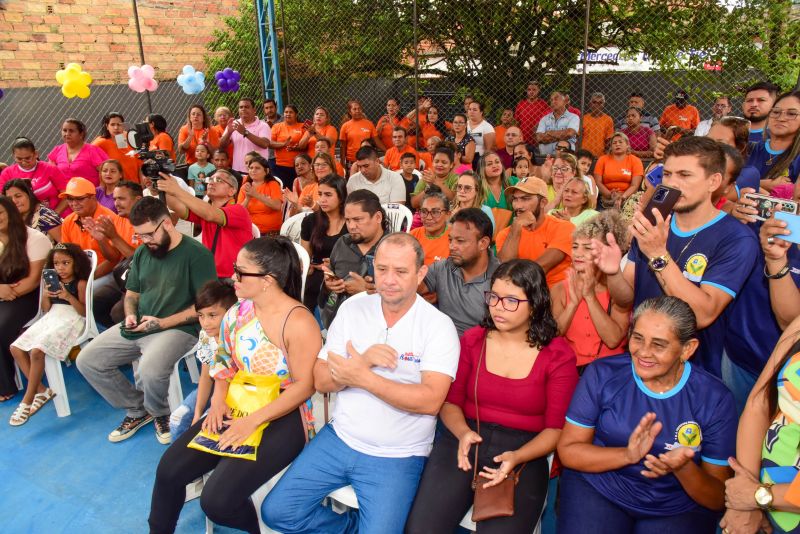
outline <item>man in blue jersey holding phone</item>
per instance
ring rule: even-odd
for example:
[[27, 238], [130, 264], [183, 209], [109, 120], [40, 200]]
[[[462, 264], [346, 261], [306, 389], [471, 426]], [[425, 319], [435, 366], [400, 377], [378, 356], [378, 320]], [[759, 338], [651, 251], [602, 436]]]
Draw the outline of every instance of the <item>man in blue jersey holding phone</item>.
[[701, 137], [688, 137], [671, 144], [665, 149], [663, 184], [681, 190], [681, 195], [674, 206], [672, 214], [665, 219], [654, 209], [655, 224], [651, 224], [641, 212], [634, 213], [631, 229], [633, 240], [624, 271], [620, 269], [621, 251], [611, 235], [607, 246], [595, 240], [593, 254], [597, 265], [607, 276], [612, 299], [621, 306], [636, 306], [645, 300], [665, 294], [686, 300], [696, 315], [699, 331], [700, 345], [695, 357], [696, 362], [717, 377], [721, 377], [721, 359], [726, 323], [720, 316], [736, 296], [753, 268], [759, 248], [756, 236], [732, 217], [715, 208], [711, 200], [712, 193], [720, 186], [726, 163], [724, 152], [714, 140]]

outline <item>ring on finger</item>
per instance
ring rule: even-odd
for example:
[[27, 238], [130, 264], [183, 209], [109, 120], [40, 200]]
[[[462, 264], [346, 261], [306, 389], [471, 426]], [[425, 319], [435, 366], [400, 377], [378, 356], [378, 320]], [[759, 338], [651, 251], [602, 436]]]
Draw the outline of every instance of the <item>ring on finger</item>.
[[769, 236], [767, 239], [767, 243], [771, 245], [774, 244], [775, 240], [773, 236]]

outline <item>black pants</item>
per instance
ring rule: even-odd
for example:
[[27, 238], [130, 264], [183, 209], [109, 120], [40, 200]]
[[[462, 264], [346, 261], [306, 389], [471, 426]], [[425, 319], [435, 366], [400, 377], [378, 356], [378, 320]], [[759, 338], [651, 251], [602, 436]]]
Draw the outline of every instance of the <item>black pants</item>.
[[124, 312], [122, 308], [122, 301], [124, 294], [115, 284], [108, 284], [94, 291], [93, 300], [93, 312], [96, 322], [108, 328], [120, 322], [124, 319]]
[[166, 450], [159, 463], [153, 490], [149, 522], [151, 534], [171, 533], [175, 530], [179, 515], [185, 500], [185, 489], [187, 484], [213, 470], [202, 491], [200, 503], [205, 514], [216, 524], [238, 529], [253, 534], [259, 534], [260, 530], [256, 511], [250, 499], [252, 493], [291, 463], [302, 450], [305, 444], [305, 426], [298, 409], [270, 423], [264, 431], [255, 461], [219, 456], [186, 447], [201, 429], [205, 417], [189, 428]]
[[39, 301], [39, 291], [37, 289], [27, 294], [10, 301], [0, 301], [0, 395], [5, 396], [16, 394], [18, 390], [15, 380], [15, 373], [14, 360], [10, 350], [10, 345], [16, 340], [25, 324], [33, 318], [37, 313]]
[[313, 312], [314, 308], [318, 305], [319, 296], [324, 278], [323, 272], [317, 269], [307, 276], [303, 301], [304, 305]]
[[[457, 467], [458, 440], [444, 426], [435, 442], [421, 479], [414, 503], [406, 524], [405, 532], [409, 534], [440, 532], [453, 532], [473, 503], [474, 493], [471, 487], [473, 471], [463, 471]], [[494, 518], [477, 523], [477, 533], [530, 534], [538, 521], [545, 502], [549, 478], [548, 461], [546, 457], [526, 463], [515, 491], [515, 513], [513, 517]], [[520, 431], [498, 425], [482, 423], [480, 435], [483, 439], [479, 449], [479, 472], [483, 466], [498, 467], [493, 457], [508, 451], [517, 449], [535, 437], [536, 433]], [[467, 420], [468, 425], [475, 430], [474, 420]], [[470, 453], [470, 463], [474, 462], [474, 448]]]

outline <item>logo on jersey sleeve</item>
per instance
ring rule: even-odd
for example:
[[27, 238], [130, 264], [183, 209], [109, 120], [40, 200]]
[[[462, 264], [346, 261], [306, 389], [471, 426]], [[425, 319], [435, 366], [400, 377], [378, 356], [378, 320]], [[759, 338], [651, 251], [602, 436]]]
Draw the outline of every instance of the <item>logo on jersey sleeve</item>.
[[675, 431], [674, 443], [665, 445], [665, 450], [672, 450], [681, 447], [688, 447], [697, 452], [701, 451], [702, 432], [698, 423], [694, 421], [688, 421], [680, 424]]
[[698, 253], [689, 257], [684, 267], [683, 273], [686, 278], [694, 282], [700, 282], [707, 267], [707, 258], [704, 254]]

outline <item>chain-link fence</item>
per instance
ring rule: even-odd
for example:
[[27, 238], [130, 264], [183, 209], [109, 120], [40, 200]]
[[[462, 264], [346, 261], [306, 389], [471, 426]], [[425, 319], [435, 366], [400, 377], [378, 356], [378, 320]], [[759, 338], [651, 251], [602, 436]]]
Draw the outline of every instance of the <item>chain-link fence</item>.
[[[348, 99], [361, 100], [367, 117], [377, 124], [390, 97], [398, 100], [403, 115], [414, 109], [417, 95], [429, 96], [444, 120], [462, 109], [463, 96], [470, 94], [484, 102], [486, 120], [497, 126], [504, 108], [514, 108], [525, 97], [528, 80], [539, 80], [544, 100], [556, 89], [569, 94], [571, 106], [588, 112], [591, 93], [605, 93], [605, 111], [616, 120], [624, 115], [630, 93], [642, 93], [647, 111], [658, 117], [679, 89], [685, 90], [703, 118], [709, 118], [714, 98], [719, 93], [732, 95], [732, 115], [741, 113], [742, 88], [752, 81], [769, 79], [788, 89], [797, 83], [800, 70], [797, 45], [800, 34], [800, 3], [789, 0], [458, 0], [337, 0], [323, 4], [313, 0], [276, 0], [275, 9], [284, 102], [298, 105], [301, 120], [310, 118], [316, 105], [328, 108], [334, 126], [342, 125]], [[9, 2], [0, 13], [0, 88], [6, 92], [0, 103], [0, 147], [8, 147], [18, 134], [32, 137], [44, 155], [59, 142], [61, 120], [74, 115], [88, 124], [90, 140], [99, 134], [101, 117], [108, 111], [122, 112], [130, 126], [151, 111], [166, 116], [169, 132], [175, 139], [191, 104], [203, 103], [211, 114], [217, 105], [227, 105], [234, 111], [239, 96], [261, 99], [264, 93], [255, 1], [247, 0], [218, 4], [206, 0], [165, 2], [138, 0], [144, 60], [155, 67], [159, 88], [148, 96], [127, 89], [127, 66], [141, 64], [135, 21], [130, 1], [102, 0], [96, 8], [84, 2]], [[95, 77], [89, 99], [64, 99], [55, 81], [55, 71], [74, 60]], [[206, 90], [198, 95], [186, 95], [174, 81], [185, 63], [206, 72]], [[223, 93], [214, 85], [213, 74], [228, 66], [242, 74], [239, 92]], [[95, 27], [82, 28], [93, 15]]]

